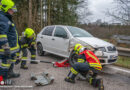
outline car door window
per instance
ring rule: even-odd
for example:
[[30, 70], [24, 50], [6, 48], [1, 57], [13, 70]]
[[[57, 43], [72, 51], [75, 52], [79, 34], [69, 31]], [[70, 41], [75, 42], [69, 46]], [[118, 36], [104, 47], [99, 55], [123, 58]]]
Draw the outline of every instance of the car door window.
[[43, 35], [53, 36], [52, 35], [54, 29], [54, 26], [52, 26], [45, 28], [46, 29], [42, 32], [42, 36]]
[[56, 29], [54, 35], [56, 37], [63, 37], [63, 38], [67, 37], [67, 32], [63, 29], [65, 28], [60, 27], [56, 27]]

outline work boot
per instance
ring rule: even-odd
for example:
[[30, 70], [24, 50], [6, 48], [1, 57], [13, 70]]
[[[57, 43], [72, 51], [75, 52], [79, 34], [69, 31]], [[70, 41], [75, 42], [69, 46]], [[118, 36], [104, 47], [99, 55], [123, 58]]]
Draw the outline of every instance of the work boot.
[[19, 68], [27, 70], [29, 68], [25, 65], [21, 65], [21, 67]]
[[8, 72], [8, 78], [16, 78], [20, 77], [20, 74], [18, 73], [14, 73], [13, 68], [14, 68], [14, 64], [11, 64], [11, 65]]
[[8, 74], [8, 78], [16, 78], [20, 77], [20, 74], [18, 73], [14, 73], [13, 71]]
[[75, 83], [75, 80], [72, 79], [68, 77], [67, 77], [64, 79], [66, 82]]
[[74, 74], [70, 71], [68, 75], [69, 76], [65, 78], [65, 80], [66, 82], [75, 83], [75, 77], [78, 76]]
[[[89, 80], [91, 85], [95, 87], [104, 88], [103, 84], [103, 80], [102, 79], [90, 78], [90, 80]], [[103, 90], [102, 88], [101, 90]]]
[[[104, 88], [103, 81], [102, 79], [97, 79], [97, 84], [96, 82], [97, 85], [96, 86], [100, 88], [103, 88]], [[101, 89], [101, 90], [102, 90], [103, 89]]]
[[38, 64], [38, 62], [34, 61], [29, 62], [32, 64]]
[[26, 61], [22, 61], [21, 63], [21, 67], [19, 68], [27, 70], [28, 68], [26, 64]]

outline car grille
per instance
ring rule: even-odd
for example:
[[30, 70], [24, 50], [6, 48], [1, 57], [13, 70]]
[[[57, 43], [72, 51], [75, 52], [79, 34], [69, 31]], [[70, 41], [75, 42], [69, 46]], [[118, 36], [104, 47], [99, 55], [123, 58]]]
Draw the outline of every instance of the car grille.
[[100, 63], [105, 63], [105, 60], [100, 59]]
[[108, 46], [110, 47], [107, 47], [108, 51], [116, 51], [116, 47], [112, 46]]
[[113, 59], [113, 60], [109, 59], [108, 62], [109, 63], [116, 62], [117, 59]]

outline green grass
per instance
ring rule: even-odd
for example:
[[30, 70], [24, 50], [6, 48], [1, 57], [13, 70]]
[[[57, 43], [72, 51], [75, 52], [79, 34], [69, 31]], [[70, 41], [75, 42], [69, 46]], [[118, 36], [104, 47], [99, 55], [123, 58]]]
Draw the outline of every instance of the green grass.
[[130, 70], [130, 57], [119, 56], [117, 62], [114, 64], [122, 67], [129, 68]]
[[109, 42], [109, 39], [102, 39], [105, 41]]

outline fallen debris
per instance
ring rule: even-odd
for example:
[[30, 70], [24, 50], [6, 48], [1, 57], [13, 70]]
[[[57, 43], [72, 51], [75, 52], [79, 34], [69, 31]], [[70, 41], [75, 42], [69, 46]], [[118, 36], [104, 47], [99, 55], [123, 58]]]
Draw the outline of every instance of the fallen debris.
[[32, 72], [31, 76], [31, 80], [35, 80], [34, 81], [37, 86], [43, 86], [51, 84], [54, 82], [54, 77], [50, 76], [47, 72], [43, 72], [43, 73], [36, 75], [38, 74], [33, 74]]

